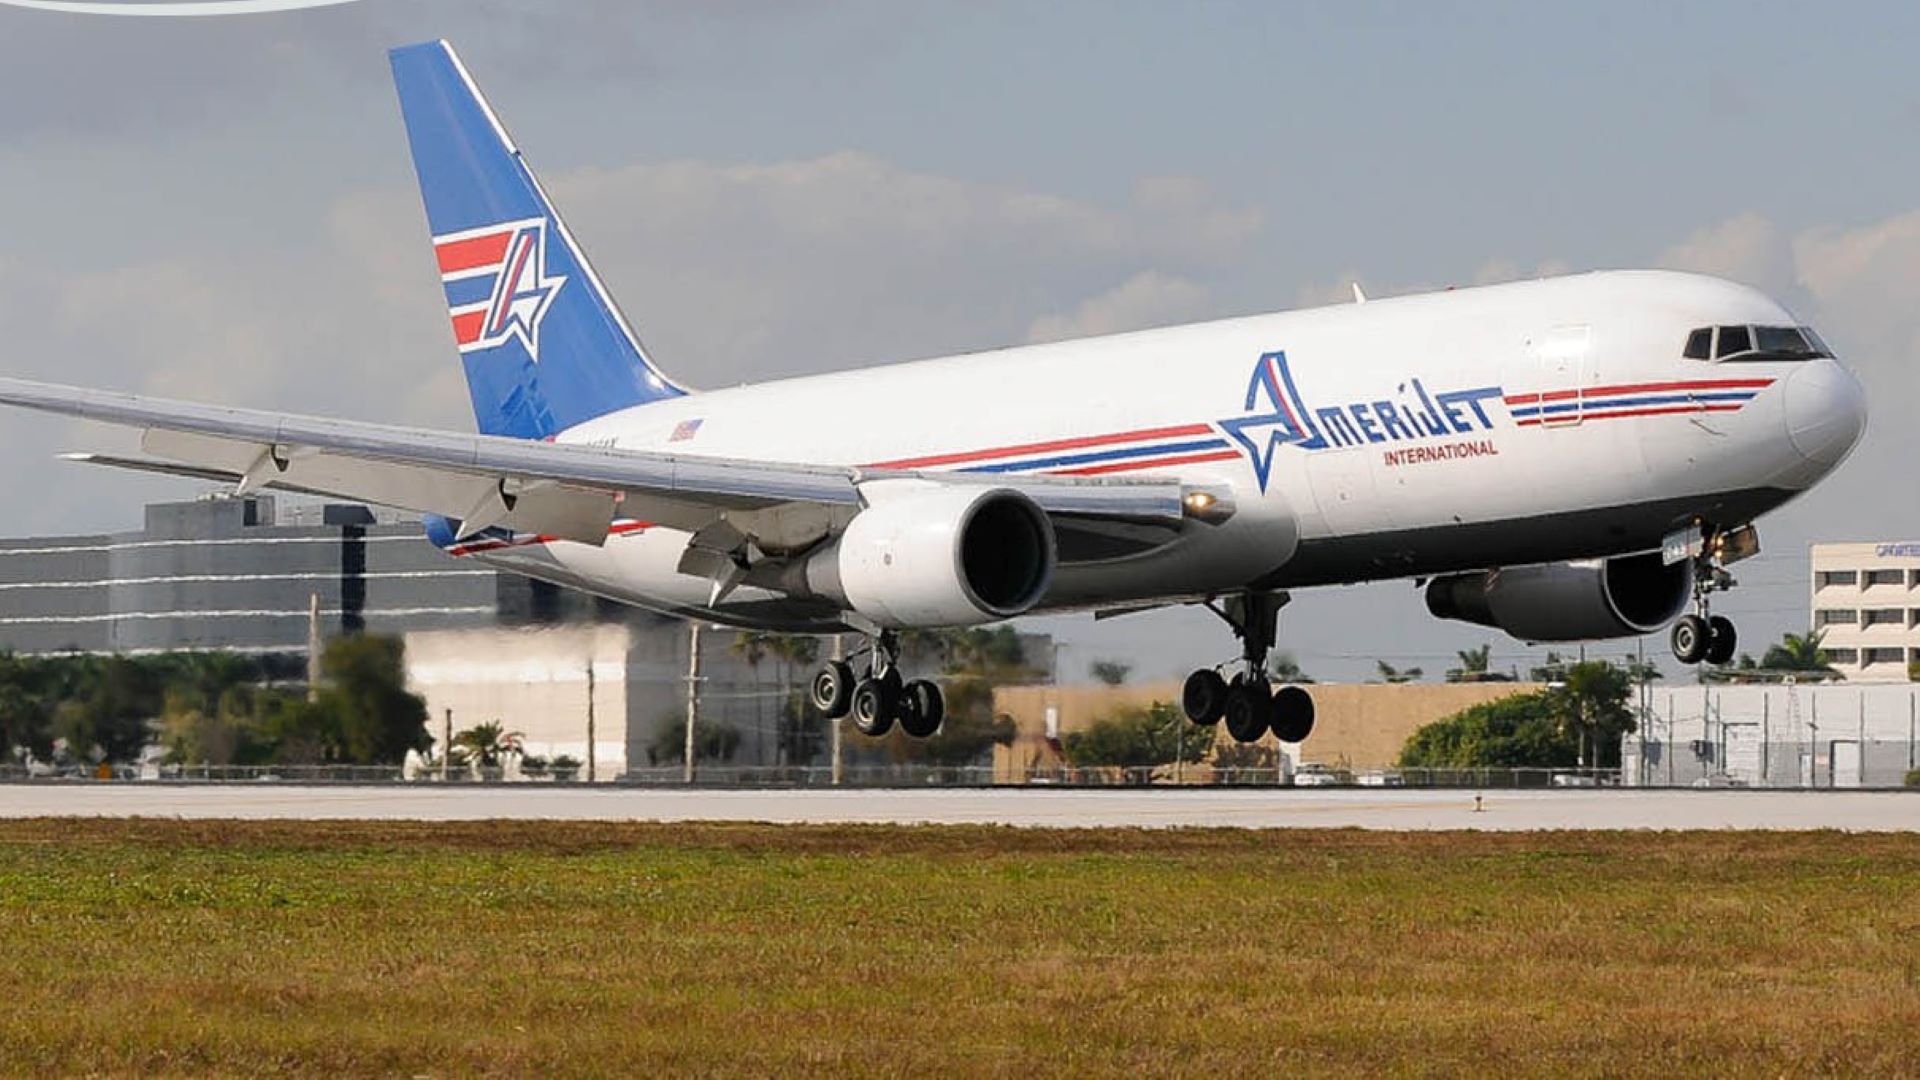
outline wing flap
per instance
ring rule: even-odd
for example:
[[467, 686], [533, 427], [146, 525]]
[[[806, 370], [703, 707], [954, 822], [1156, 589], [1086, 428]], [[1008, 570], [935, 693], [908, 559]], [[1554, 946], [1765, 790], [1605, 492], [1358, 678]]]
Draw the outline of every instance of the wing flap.
[[163, 462], [88, 456], [93, 463], [194, 477], [229, 479], [242, 491], [268, 487], [374, 503], [595, 544], [603, 542], [614, 514], [693, 532], [724, 519], [770, 554], [799, 551], [838, 531], [865, 504], [859, 488], [866, 481], [907, 476], [948, 484], [988, 484], [1020, 490], [1051, 516], [1064, 533], [1085, 537], [1085, 558], [1111, 557], [1169, 540], [1189, 517], [1214, 522], [1232, 514], [1231, 499], [1169, 478], [994, 477], [671, 455], [601, 446], [499, 438], [189, 403], [0, 378], [0, 403], [142, 428], [144, 448]]

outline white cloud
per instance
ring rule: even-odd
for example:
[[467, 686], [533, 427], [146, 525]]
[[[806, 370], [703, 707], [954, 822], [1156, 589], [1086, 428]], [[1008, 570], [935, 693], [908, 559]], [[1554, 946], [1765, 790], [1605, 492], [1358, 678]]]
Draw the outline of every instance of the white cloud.
[[1035, 343], [1101, 335], [1200, 320], [1210, 314], [1208, 290], [1192, 281], [1149, 270], [1135, 275], [1116, 287], [1086, 299], [1067, 313], [1044, 316], [1032, 322], [1026, 340]]
[[1692, 271], [1741, 281], [1776, 295], [1786, 292], [1795, 280], [1792, 254], [1785, 235], [1773, 222], [1755, 213], [1746, 213], [1696, 231], [1683, 241], [1665, 250], [1656, 257], [1653, 264], [1662, 268]]

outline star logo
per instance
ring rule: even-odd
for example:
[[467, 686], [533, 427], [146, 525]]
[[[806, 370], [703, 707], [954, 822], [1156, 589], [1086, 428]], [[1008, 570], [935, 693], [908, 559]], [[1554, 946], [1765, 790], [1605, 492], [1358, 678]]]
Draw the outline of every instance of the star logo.
[[1264, 493], [1267, 489], [1277, 451], [1283, 444], [1296, 443], [1308, 450], [1322, 444], [1316, 431], [1303, 421], [1304, 407], [1295, 408], [1291, 376], [1283, 351], [1263, 355], [1253, 368], [1242, 409], [1251, 414], [1219, 421], [1219, 427], [1238, 445], [1253, 467], [1260, 490]]
[[567, 278], [550, 272], [547, 265], [547, 219], [532, 218], [436, 237], [435, 245], [453, 321], [456, 342], [462, 352], [492, 349], [517, 339], [536, 363], [539, 359], [539, 329]]
[[509, 337], [519, 338], [535, 362], [539, 360], [538, 333], [540, 324], [566, 278], [547, 274], [545, 263], [545, 221], [541, 220], [522, 227], [512, 237], [502, 271], [490, 302], [482, 337], [483, 342], [502, 343]]

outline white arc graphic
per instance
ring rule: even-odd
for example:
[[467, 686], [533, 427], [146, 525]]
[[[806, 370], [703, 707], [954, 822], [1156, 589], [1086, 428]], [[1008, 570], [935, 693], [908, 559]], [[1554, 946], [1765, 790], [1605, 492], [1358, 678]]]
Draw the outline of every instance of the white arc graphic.
[[268, 13], [342, 5], [356, 0], [184, 0], [180, 2], [137, 3], [108, 0], [0, 0], [1, 5], [59, 13], [114, 16], [189, 17]]

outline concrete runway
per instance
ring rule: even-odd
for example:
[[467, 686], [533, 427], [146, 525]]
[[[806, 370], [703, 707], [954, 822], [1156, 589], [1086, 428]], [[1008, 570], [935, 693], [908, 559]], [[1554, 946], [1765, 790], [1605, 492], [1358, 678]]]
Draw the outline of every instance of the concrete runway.
[[1737, 829], [1920, 832], [1920, 792], [1805, 792], [1658, 790], [1497, 791], [1483, 793], [1480, 809], [1471, 790], [1130, 789], [1116, 790], [959, 789], [721, 790], [608, 787], [383, 785], [369, 786], [103, 784], [83, 783], [0, 784], [0, 817], [132, 817], [228, 819], [465, 821], [490, 819], [694, 822], [985, 824], [1059, 828], [1120, 827], [1353, 828], [1388, 830], [1608, 830]]

